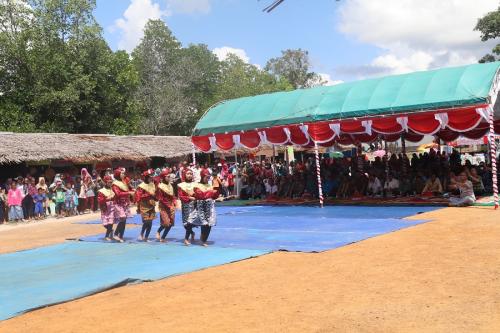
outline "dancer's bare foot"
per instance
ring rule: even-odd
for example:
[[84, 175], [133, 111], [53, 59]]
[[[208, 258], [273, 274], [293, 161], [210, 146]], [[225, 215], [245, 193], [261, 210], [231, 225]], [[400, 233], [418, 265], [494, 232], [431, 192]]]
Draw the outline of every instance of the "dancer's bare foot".
[[105, 240], [109, 242], [109, 241], [113, 240], [109, 237], [105, 237]]
[[188, 246], [192, 244], [186, 239], [185, 238], [184, 243], [187, 247]]
[[209, 246], [207, 242], [203, 242], [202, 245], [202, 246], [207, 247]]
[[138, 240], [140, 241], [144, 241], [144, 237], [141, 235], [139, 235]]
[[115, 240], [121, 243], [125, 242], [124, 241], [123, 239], [119, 237], [115, 237]]
[[167, 241], [164, 239], [160, 239], [161, 244], [162, 243], [166, 243]]
[[160, 240], [161, 237], [159, 232], [157, 232], [156, 235], [156, 239], [159, 240]]

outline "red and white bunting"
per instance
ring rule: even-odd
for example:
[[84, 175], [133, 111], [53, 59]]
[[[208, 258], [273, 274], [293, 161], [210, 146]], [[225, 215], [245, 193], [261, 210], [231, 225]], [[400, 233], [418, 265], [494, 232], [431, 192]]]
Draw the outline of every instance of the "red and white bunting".
[[204, 152], [219, 150], [227, 151], [240, 148], [253, 149], [257, 148], [261, 145], [292, 145], [312, 148], [316, 142], [319, 146], [327, 147], [337, 143], [344, 144], [370, 143], [380, 137], [388, 141], [397, 141], [400, 137], [401, 133], [405, 133], [406, 141], [418, 142], [426, 135], [435, 135], [446, 142], [456, 140], [460, 135], [472, 139], [481, 137], [489, 131], [489, 110], [487, 105], [470, 106], [449, 110], [437, 110], [426, 112], [356, 119], [325, 121], [303, 124], [297, 124], [236, 132], [213, 134], [202, 136], [193, 136], [192, 141], [196, 148]]

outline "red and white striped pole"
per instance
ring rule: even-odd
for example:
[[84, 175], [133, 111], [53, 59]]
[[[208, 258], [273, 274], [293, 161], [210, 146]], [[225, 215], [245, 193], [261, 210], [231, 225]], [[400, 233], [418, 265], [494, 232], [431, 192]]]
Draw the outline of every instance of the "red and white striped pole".
[[193, 166], [196, 166], [196, 150], [194, 144], [192, 146], [192, 160]]
[[494, 201], [495, 209], [499, 208], [498, 197], [497, 171], [496, 145], [495, 139], [494, 120], [494, 112], [493, 107], [489, 107], [489, 124], [490, 126], [489, 135], [490, 151], [492, 170], [493, 192], [494, 196]]
[[324, 203], [323, 193], [322, 189], [321, 174], [320, 162], [318, 146], [316, 142], [314, 142], [315, 157], [316, 163], [316, 169], [318, 185], [318, 190], [320, 207], [322, 208]]

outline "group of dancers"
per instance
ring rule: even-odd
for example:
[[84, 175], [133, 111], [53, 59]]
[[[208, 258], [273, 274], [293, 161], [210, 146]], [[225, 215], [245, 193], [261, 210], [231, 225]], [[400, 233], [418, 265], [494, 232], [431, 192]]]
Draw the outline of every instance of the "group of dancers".
[[[166, 238], [175, 221], [176, 197], [173, 184], [175, 177], [168, 168], [163, 169], [158, 177], [154, 177], [154, 170], [145, 170], [142, 175], [143, 181], [135, 191], [130, 187], [125, 168], [116, 168], [113, 173], [113, 178], [109, 174], [103, 178], [105, 186], [98, 191], [98, 201], [101, 211], [101, 221], [106, 230], [105, 240], [123, 242], [127, 218], [132, 217], [131, 210], [131, 205], [135, 202], [137, 206], [137, 212], [142, 218], [142, 227], [139, 240], [149, 242], [149, 237], [152, 227], [152, 223], [156, 216], [156, 207], [158, 206], [160, 217], [160, 225], [156, 235], [157, 241], [166, 242]], [[208, 238], [212, 227], [216, 224], [215, 201], [220, 195], [209, 183], [210, 173], [207, 169], [201, 171], [201, 179], [199, 183], [193, 181], [193, 171], [185, 167], [182, 173], [182, 182], [177, 185], [177, 196], [181, 203], [183, 224], [186, 231], [183, 244], [190, 245], [195, 239], [194, 228], [201, 227], [200, 239], [203, 246], [208, 246]]]

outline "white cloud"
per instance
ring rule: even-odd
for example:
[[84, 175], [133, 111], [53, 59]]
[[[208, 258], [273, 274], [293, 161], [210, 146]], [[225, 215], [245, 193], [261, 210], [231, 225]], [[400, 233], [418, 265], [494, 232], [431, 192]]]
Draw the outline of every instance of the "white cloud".
[[163, 11], [158, 3], [156, 3], [151, 0], [131, 0], [130, 4], [123, 14], [123, 17], [116, 20], [114, 26], [112, 27], [113, 31], [119, 30], [121, 34], [121, 37], [118, 43], [118, 48], [123, 49], [129, 52], [133, 50], [138, 44], [143, 36], [143, 29], [149, 19], [160, 19], [165, 16], [169, 15], [169, 11]]
[[341, 80], [333, 80], [330, 75], [331, 74], [323, 73], [318, 73], [318, 74], [321, 78], [322, 81], [326, 83], [323, 84], [326, 86], [331, 86], [339, 84], [345, 82]]
[[476, 62], [481, 56], [490, 51], [494, 43], [485, 43], [480, 41], [479, 32], [473, 31], [478, 19], [488, 12], [495, 10], [498, 5], [498, 0], [477, 0], [473, 1], [453, 0], [428, 0], [424, 1], [408, 0], [350, 0], [341, 3], [339, 9], [339, 30], [349, 36], [353, 37], [362, 42], [376, 46], [383, 50], [383, 54], [377, 57], [368, 65], [350, 69], [354, 75], [365, 76], [394, 73], [401, 73], [438, 67], [466, 64]]
[[215, 48], [211, 51], [222, 61], [225, 60], [228, 56], [229, 54], [233, 54], [237, 56], [244, 61], [244, 62], [249, 63], [250, 59], [245, 50], [226, 46], [224, 46], [219, 48]]
[[193, 14], [199, 13], [200, 14], [208, 14], [211, 9], [211, 5], [210, 0], [167, 0], [167, 8], [174, 13]]

